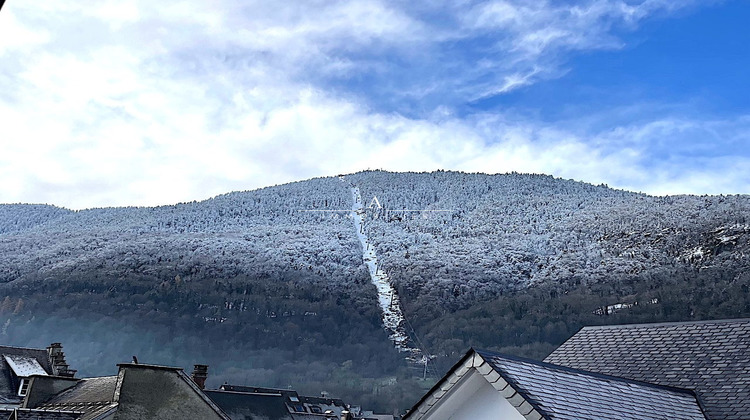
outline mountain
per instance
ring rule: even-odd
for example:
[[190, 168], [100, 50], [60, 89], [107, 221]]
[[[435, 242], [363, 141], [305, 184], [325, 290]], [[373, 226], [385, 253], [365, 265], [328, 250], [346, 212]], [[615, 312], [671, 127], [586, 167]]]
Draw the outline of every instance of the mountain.
[[[369, 171], [217, 196], [205, 201], [150, 208], [105, 208], [76, 211], [41, 205], [0, 205], [0, 339], [9, 344], [38, 346], [61, 340], [76, 368], [89, 375], [110, 373], [112, 361], [128, 361], [134, 353], [143, 361], [185, 366], [206, 361], [213, 367], [209, 385], [225, 380], [240, 384], [292, 387], [311, 393], [324, 389], [382, 409], [405, 408], [422, 392], [402, 354], [393, 348], [394, 331], [382, 329], [383, 311], [399, 306], [399, 329], [422, 354], [436, 356], [428, 365], [428, 373], [435, 377], [471, 345], [540, 358], [584, 324], [633, 322], [750, 316], [750, 196], [651, 196], [542, 175], [516, 174], [492, 175], [451, 172], [401, 173]], [[376, 287], [375, 273], [387, 282]]]

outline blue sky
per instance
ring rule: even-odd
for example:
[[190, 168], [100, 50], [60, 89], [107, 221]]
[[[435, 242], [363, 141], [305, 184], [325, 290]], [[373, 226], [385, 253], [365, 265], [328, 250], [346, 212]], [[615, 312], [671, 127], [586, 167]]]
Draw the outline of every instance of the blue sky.
[[750, 19], [750, 1], [643, 0], [402, 2], [386, 0], [279, 2], [101, 0], [97, 1], [7, 0], [0, 14], [0, 198], [0, 202], [45, 202], [73, 208], [100, 206], [169, 204], [314, 177], [377, 168], [398, 171], [448, 169], [485, 173], [535, 172], [654, 194], [750, 194], [750, 83], [746, 74], [750, 64], [750, 31], [743, 28]]

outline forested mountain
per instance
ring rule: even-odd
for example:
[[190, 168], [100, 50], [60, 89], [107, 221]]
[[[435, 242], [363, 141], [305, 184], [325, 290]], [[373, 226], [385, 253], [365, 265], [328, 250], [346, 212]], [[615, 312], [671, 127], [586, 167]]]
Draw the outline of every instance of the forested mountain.
[[114, 362], [127, 361], [134, 353], [144, 362], [183, 365], [205, 362], [212, 366], [210, 381], [269, 386], [293, 386], [304, 392], [328, 391], [360, 403], [384, 409], [407, 407], [421, 392], [402, 356], [395, 351], [382, 327], [376, 291], [362, 257], [363, 251], [352, 216], [352, 186], [358, 187], [364, 207], [363, 228], [381, 266], [396, 288], [415, 345], [436, 357], [429, 368], [434, 377], [470, 345], [540, 358], [584, 324], [750, 316], [750, 196], [681, 196], [655, 197], [541, 175], [515, 174], [491, 175], [450, 172], [400, 173], [369, 171], [339, 177], [321, 178], [252, 191], [230, 193], [203, 201], [151, 208], [109, 208], [74, 211], [43, 205], [0, 205], [0, 341], [8, 344], [45, 346], [52, 341], [63, 341], [71, 362], [84, 374], [111, 374]]

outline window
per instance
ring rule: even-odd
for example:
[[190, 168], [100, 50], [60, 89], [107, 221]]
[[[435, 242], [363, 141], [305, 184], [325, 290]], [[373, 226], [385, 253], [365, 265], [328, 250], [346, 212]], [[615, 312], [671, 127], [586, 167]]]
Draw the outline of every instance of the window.
[[302, 413], [307, 412], [304, 406], [300, 404], [291, 404], [291, 407], [294, 412]]
[[310, 406], [309, 406], [311, 413], [321, 414], [323, 413], [322, 408], [316, 405], [312, 405]]
[[29, 379], [27, 378], [21, 378], [20, 380], [20, 384], [18, 392], [19, 397], [20, 396], [25, 396], [27, 393], [28, 388], [29, 384]]

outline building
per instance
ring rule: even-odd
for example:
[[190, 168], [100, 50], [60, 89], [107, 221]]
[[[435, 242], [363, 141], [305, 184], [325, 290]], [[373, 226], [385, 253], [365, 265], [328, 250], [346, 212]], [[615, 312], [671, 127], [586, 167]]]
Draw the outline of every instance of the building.
[[315, 397], [303, 396], [292, 390], [240, 386], [224, 384], [219, 390], [204, 390], [208, 374], [208, 365], [195, 365], [191, 376], [186, 375], [181, 368], [134, 363], [118, 364], [118, 375], [77, 379], [65, 363], [60, 344], [55, 343], [46, 350], [0, 347], [1, 360], [0, 369], [0, 420], [73, 420], [198, 419], [243, 420], [248, 419], [321, 420], [386, 419], [394, 416], [365, 416], [356, 408], [352, 411], [342, 400], [325, 396]]
[[20, 409], [15, 410], [10, 419], [55, 419], [76, 416], [74, 420], [125, 420], [146, 419], [181, 420], [186, 419], [229, 420], [228, 416], [210, 399], [204, 394], [200, 386], [179, 368], [131, 363], [118, 365], [119, 371], [116, 376], [97, 377], [81, 379], [47, 375], [31, 375], [27, 394]]
[[31, 376], [57, 376], [69, 378], [75, 376], [76, 371], [69, 369], [60, 343], [54, 343], [45, 349], [38, 349], [4, 346], [0, 346], [0, 417], [3, 417], [3, 412], [8, 413], [21, 406], [23, 399], [27, 393], [30, 382]]
[[436, 420], [465, 419], [479, 420], [602, 419], [662, 420], [668, 412], [670, 418], [705, 420], [704, 413], [695, 394], [688, 390], [657, 385], [616, 377], [603, 375], [526, 359], [471, 349], [407, 414], [403, 420]]
[[224, 384], [217, 390], [206, 390], [205, 393], [233, 420], [249, 420], [261, 418], [266, 420], [339, 420], [350, 414], [352, 419], [355, 413], [350, 413], [348, 407], [342, 400], [333, 398], [301, 396], [296, 391], [257, 387], [250, 387]]
[[691, 389], [695, 391], [704, 405], [707, 418], [714, 420], [724, 419], [735, 420], [750, 418], [750, 319], [730, 319], [723, 320], [585, 327], [548, 356], [546, 362], [657, 384]]

